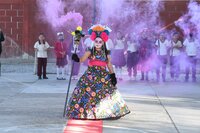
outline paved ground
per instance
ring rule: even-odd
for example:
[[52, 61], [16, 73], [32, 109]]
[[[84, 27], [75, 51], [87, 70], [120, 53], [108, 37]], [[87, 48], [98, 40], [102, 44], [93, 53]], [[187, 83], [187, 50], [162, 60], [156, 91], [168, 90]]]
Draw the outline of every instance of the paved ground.
[[[107, 120], [103, 121], [103, 133], [180, 133], [200, 133], [200, 82], [194, 83], [174, 82], [156, 83], [152, 81], [149, 82], [129, 81], [126, 76], [118, 85], [119, 90], [123, 96], [129, 107], [132, 113], [118, 120]], [[11, 74], [13, 73], [3, 73], [0, 79], [0, 133], [62, 133], [67, 120], [63, 119], [62, 116], [68, 81], [57, 81], [54, 74], [48, 75], [49, 79], [47, 80], [37, 80], [36, 76], [30, 73], [21, 74], [19, 73]], [[71, 91], [72, 91], [76, 81], [73, 81]]]

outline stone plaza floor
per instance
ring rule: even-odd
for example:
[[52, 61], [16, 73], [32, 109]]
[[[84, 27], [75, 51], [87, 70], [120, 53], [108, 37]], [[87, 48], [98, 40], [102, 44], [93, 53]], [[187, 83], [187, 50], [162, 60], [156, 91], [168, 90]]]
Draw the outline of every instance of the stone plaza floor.
[[[200, 85], [199, 76], [197, 82], [193, 83], [190, 81], [184, 84], [183, 80], [175, 82], [170, 81], [157, 83], [153, 81], [145, 82], [139, 81], [139, 76], [137, 81], [130, 81], [126, 75], [124, 79], [118, 83], [118, 88], [131, 111], [131, 113], [117, 120], [103, 120], [103, 133], [200, 133]], [[0, 80], [0, 133], [62, 133], [67, 121], [67, 120], [62, 117], [68, 82], [68, 79], [61, 81], [56, 80], [55, 74], [48, 74], [49, 80], [38, 80], [36, 76], [31, 73], [2, 73]], [[73, 80], [71, 85], [70, 94], [75, 86], [77, 80]]]

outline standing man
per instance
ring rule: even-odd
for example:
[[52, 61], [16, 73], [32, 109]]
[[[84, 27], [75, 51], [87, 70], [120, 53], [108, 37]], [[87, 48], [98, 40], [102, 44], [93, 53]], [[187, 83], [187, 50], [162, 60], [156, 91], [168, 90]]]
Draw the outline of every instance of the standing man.
[[185, 40], [183, 44], [185, 48], [185, 50], [187, 57], [187, 62], [186, 69], [185, 82], [188, 82], [189, 76], [189, 72], [191, 66], [192, 69], [192, 81], [195, 82], [196, 82], [196, 67], [197, 57], [196, 59], [197, 53], [197, 49], [199, 48], [199, 44], [197, 40], [194, 37], [193, 33], [190, 33], [188, 38]]
[[170, 48], [170, 72], [172, 80], [176, 80], [175, 81], [179, 78], [180, 72], [180, 60], [181, 48], [183, 47], [182, 43], [179, 39], [179, 33], [175, 32], [173, 35]]
[[159, 38], [160, 39], [156, 40], [155, 46], [157, 51], [156, 52], [157, 56], [157, 60], [158, 62], [156, 68], [157, 83], [158, 81], [159, 83], [160, 77], [160, 68], [162, 68], [162, 79], [164, 83], [166, 80], [166, 74], [167, 58], [167, 50], [169, 46], [169, 43], [167, 39], [165, 38], [164, 33], [161, 33], [159, 36]]

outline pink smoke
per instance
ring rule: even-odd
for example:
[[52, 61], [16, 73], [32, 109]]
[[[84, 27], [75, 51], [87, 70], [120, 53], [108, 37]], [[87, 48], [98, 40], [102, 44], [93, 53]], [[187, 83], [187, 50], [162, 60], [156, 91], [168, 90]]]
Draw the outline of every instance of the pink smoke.
[[83, 16], [79, 13], [74, 11], [70, 11], [66, 13], [65, 12], [65, 8], [67, 8], [67, 4], [64, 1], [60, 0], [37, 0], [37, 4], [38, 4], [40, 10], [39, 13], [39, 19], [43, 21], [44, 22], [49, 23], [52, 27], [54, 29], [62, 27], [71, 28], [71, 30], [78, 26], [82, 26]]

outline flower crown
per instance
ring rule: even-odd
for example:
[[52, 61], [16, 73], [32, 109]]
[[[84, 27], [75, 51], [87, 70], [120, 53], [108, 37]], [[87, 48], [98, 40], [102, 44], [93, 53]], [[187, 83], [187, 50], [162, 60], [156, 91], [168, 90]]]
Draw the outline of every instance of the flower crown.
[[88, 31], [89, 35], [91, 35], [90, 38], [93, 42], [97, 37], [99, 37], [105, 42], [107, 42], [109, 34], [112, 30], [108, 27], [107, 26], [103, 26], [99, 24], [97, 25], [93, 25]]

